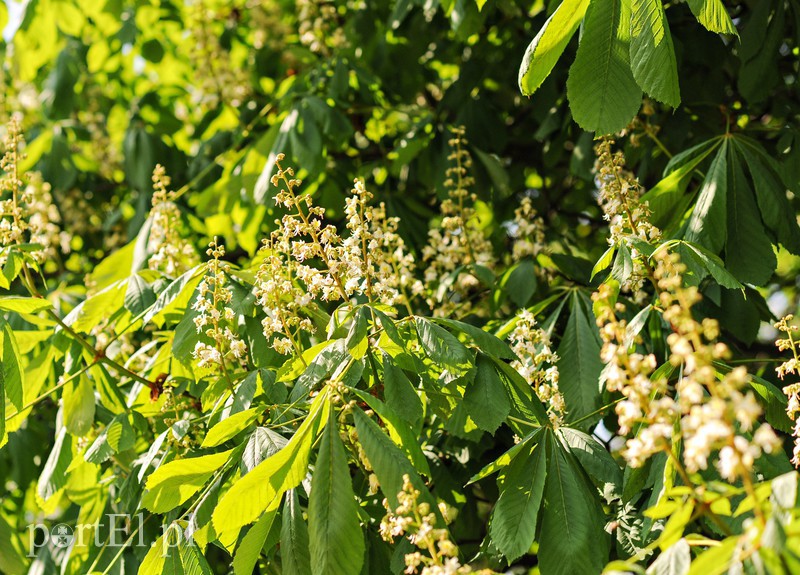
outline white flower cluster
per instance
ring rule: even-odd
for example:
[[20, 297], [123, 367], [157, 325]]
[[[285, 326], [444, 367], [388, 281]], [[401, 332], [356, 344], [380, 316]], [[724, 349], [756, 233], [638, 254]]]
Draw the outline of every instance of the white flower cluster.
[[296, 192], [302, 182], [294, 176], [294, 169], [280, 167], [285, 155], [279, 154], [276, 159], [278, 169], [271, 182], [279, 189], [274, 198], [277, 205], [290, 211], [276, 222], [277, 228], [270, 236], [262, 252], [264, 258], [257, 274], [255, 294], [266, 315], [262, 323], [265, 336], [280, 353], [300, 352], [297, 342], [300, 331], [313, 332], [312, 324], [303, 311], [316, 300], [349, 302], [352, 296], [363, 295], [371, 302], [379, 302], [391, 306], [409, 303], [409, 293], [418, 293], [423, 286], [413, 278], [414, 259], [406, 250], [405, 243], [397, 232], [398, 219], [387, 217], [385, 205], [371, 206], [369, 202], [372, 196], [358, 179], [345, 206], [347, 235], [343, 240], [334, 225], [326, 225], [324, 221], [325, 210], [314, 205], [311, 196]]
[[345, 288], [349, 291], [353, 289], [365, 294], [370, 301], [379, 301], [387, 305], [409, 304], [408, 290], [415, 294], [421, 292], [423, 288], [422, 284], [414, 278], [414, 257], [407, 252], [404, 241], [397, 233], [399, 218], [387, 217], [385, 204], [370, 207], [369, 202], [373, 197], [360, 180], [356, 180], [351, 197], [346, 200], [345, 213], [350, 234], [343, 242], [343, 258], [347, 265]]
[[515, 212], [512, 229], [512, 237], [514, 241], [512, 251], [512, 260], [518, 261], [526, 257], [536, 257], [544, 248], [545, 235], [544, 230], [544, 222], [534, 209], [530, 198], [524, 197]]
[[[348, 263], [343, 260], [342, 240], [335, 226], [324, 224], [325, 209], [314, 205], [310, 195], [295, 193], [303, 182], [296, 178], [292, 167], [283, 169], [280, 164], [284, 159], [284, 154], [278, 154], [276, 160], [277, 172], [271, 178], [271, 184], [279, 189], [274, 198], [275, 204], [290, 211], [277, 221], [278, 231], [286, 240], [277, 245], [289, 245], [288, 255], [297, 262], [294, 274], [305, 286], [312, 298], [319, 298], [325, 301], [348, 300], [357, 287], [351, 282], [349, 286], [345, 286]], [[321, 266], [313, 265], [319, 261]]]
[[557, 366], [558, 356], [552, 349], [549, 335], [543, 329], [536, 327], [536, 319], [529, 310], [522, 310], [519, 314], [516, 325], [509, 337], [512, 349], [519, 358], [511, 364], [525, 379], [532, 386], [540, 400], [548, 406], [548, 412], [551, 422], [555, 425], [561, 422], [566, 411], [565, 400], [558, 387], [559, 373]]
[[[785, 334], [787, 337], [776, 340], [776, 345], [780, 351], [789, 350], [793, 353], [791, 357], [776, 368], [777, 375], [782, 379], [788, 374], [798, 375], [800, 371], [800, 342], [796, 341], [794, 335], [798, 330], [798, 326], [792, 324], [793, 316], [788, 314], [775, 324], [776, 329]], [[791, 420], [795, 422], [793, 431], [794, 441], [792, 464], [800, 468], [800, 416], [800, 381], [783, 387], [783, 392], [788, 396], [787, 414]]]
[[599, 202], [604, 213], [604, 217], [609, 223], [609, 244], [616, 246], [623, 244], [630, 248], [634, 267], [633, 272], [621, 288], [626, 291], [636, 292], [640, 290], [647, 276], [647, 268], [643, 263], [632, 240], [637, 239], [648, 243], [658, 239], [661, 235], [661, 231], [648, 222], [650, 211], [648, 205], [640, 201], [643, 189], [633, 174], [625, 169], [625, 157], [621, 151], [612, 152], [611, 148], [614, 143], [612, 138], [602, 138], [595, 148], [597, 158], [594, 166], [599, 194]]
[[[387, 499], [383, 501], [388, 513], [380, 523], [380, 533], [384, 540], [391, 542], [397, 537], [406, 537], [418, 550], [405, 555], [406, 575], [460, 575], [475, 572], [467, 565], [461, 565], [458, 556], [458, 548], [450, 539], [447, 528], [436, 528], [437, 517], [428, 503], [418, 501], [421, 493], [412, 484], [408, 474], [403, 476], [403, 490], [397, 495], [399, 506], [394, 510], [390, 508]], [[448, 507], [440, 502], [439, 507], [442, 517], [448, 517]]]
[[257, 303], [264, 309], [265, 317], [262, 321], [263, 332], [265, 337], [276, 351], [285, 355], [292, 353], [293, 348], [297, 355], [301, 355], [297, 343], [297, 330], [313, 333], [313, 323], [302, 315], [302, 310], [312, 302], [313, 298], [309, 293], [299, 287], [292, 279], [297, 264], [289, 255], [291, 251], [291, 239], [278, 231], [272, 233], [262, 249], [263, 260], [256, 275], [255, 292]]
[[235, 312], [230, 306], [233, 295], [227, 284], [228, 265], [219, 259], [225, 255], [224, 247], [215, 239], [210, 243], [207, 253], [211, 258], [208, 263], [206, 276], [197, 287], [198, 296], [191, 308], [200, 313], [193, 318], [198, 333], [203, 332], [214, 341], [214, 346], [201, 342], [197, 343], [192, 353], [200, 368], [221, 367], [227, 374], [227, 358], [232, 357], [238, 360], [245, 360], [247, 352], [246, 345], [231, 328], [235, 319]]
[[621, 392], [625, 398], [616, 407], [622, 435], [629, 433], [636, 425], [640, 426], [636, 436], [628, 440], [623, 454], [632, 466], [640, 466], [655, 453], [671, 451], [673, 439], [683, 440], [683, 461], [687, 471], [694, 472], [707, 468], [709, 459], [715, 450], [719, 450], [716, 466], [723, 478], [730, 481], [750, 476], [755, 461], [763, 452], [772, 453], [780, 448], [780, 440], [767, 423], [756, 426], [762, 411], [752, 392], [745, 389], [749, 380], [748, 372], [741, 366], [718, 378], [714, 363], [727, 357], [729, 352], [724, 344], [714, 342], [719, 332], [717, 322], [707, 318], [698, 323], [692, 315], [692, 307], [700, 298], [696, 287], [685, 287], [681, 279], [686, 267], [679, 263], [677, 255], [661, 252], [656, 255], [655, 277], [661, 290], [659, 300], [664, 319], [671, 325], [672, 332], [667, 339], [670, 350], [670, 362], [679, 369], [680, 378], [671, 390], [665, 378], [651, 378], [657, 363], [652, 355], [645, 356], [629, 350], [636, 340], [628, 335], [624, 320], [617, 319], [616, 313], [624, 308], [611, 304], [609, 291], [602, 289], [594, 298], [600, 311], [598, 321], [603, 341], [602, 358], [607, 364], [604, 374], [608, 390]]
[[164, 167], [160, 164], [155, 167], [152, 178], [154, 186], [151, 214], [152, 221], [150, 230], [148, 250], [153, 254], [148, 261], [148, 267], [153, 270], [157, 270], [172, 278], [177, 277], [195, 266], [199, 263], [199, 257], [194, 247], [181, 236], [180, 229], [180, 212], [175, 202], [175, 195], [173, 191], [169, 191], [170, 179], [166, 174]]
[[471, 310], [470, 293], [479, 286], [478, 279], [468, 271], [457, 271], [467, 265], [475, 264], [491, 269], [495, 264], [495, 257], [491, 244], [479, 227], [474, 207], [477, 196], [468, 191], [475, 181], [468, 173], [473, 161], [466, 147], [463, 128], [452, 129], [454, 136], [449, 143], [454, 149], [447, 159], [454, 163], [447, 171], [447, 178], [444, 183], [448, 190], [449, 197], [441, 205], [442, 220], [438, 227], [433, 226], [429, 231], [428, 245], [423, 248], [422, 258], [426, 265], [424, 276], [426, 293], [430, 294], [427, 301], [435, 316], [449, 316], [457, 307], [465, 315]]
[[[4, 154], [0, 161], [0, 171], [4, 172], [0, 180], [0, 247], [4, 248], [10, 246], [23, 243], [37, 244], [42, 247], [30, 253], [37, 262], [42, 263], [57, 256], [59, 251], [68, 252], [70, 248], [70, 235], [60, 230], [61, 217], [50, 193], [50, 185], [42, 180], [41, 175], [37, 173], [29, 174], [25, 180], [19, 170], [19, 164], [24, 157], [20, 149], [25, 144], [19, 119], [13, 116], [7, 126], [6, 134], [3, 139]], [[7, 256], [3, 255], [0, 259], [0, 264], [5, 262]]]
[[31, 254], [37, 262], [41, 264], [48, 260], [56, 259], [62, 253], [69, 253], [71, 249], [70, 243], [72, 238], [71, 234], [61, 229], [61, 215], [52, 197], [50, 184], [43, 181], [40, 173], [35, 172], [27, 174], [28, 184], [22, 196], [28, 199], [29, 203], [27, 207], [29, 239], [30, 243], [42, 246]]

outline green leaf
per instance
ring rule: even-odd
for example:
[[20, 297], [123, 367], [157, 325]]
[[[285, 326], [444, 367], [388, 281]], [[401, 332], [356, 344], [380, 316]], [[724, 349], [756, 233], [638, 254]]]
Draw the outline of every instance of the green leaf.
[[682, 215], [684, 209], [677, 209], [689, 199], [684, 197], [684, 191], [689, 182], [691, 176], [703, 160], [711, 154], [721, 144], [721, 139], [714, 138], [675, 155], [670, 161], [664, 171], [663, 179], [642, 196], [641, 200], [648, 203], [652, 212], [652, 224], [665, 227], [677, 216]]
[[52, 304], [46, 299], [30, 297], [8, 296], [0, 298], [0, 310], [27, 314], [36, 313], [40, 311], [52, 308]]
[[559, 386], [564, 396], [567, 408], [567, 421], [575, 421], [598, 409], [600, 396], [599, 378], [603, 365], [600, 359], [600, 344], [596, 326], [586, 315], [580, 297], [577, 293], [573, 295], [572, 310], [566, 329], [557, 351], [559, 358], [558, 367], [560, 375]]
[[362, 308], [357, 310], [354, 314], [353, 320], [345, 340], [346, 349], [354, 359], [361, 359], [365, 355], [368, 348], [367, 329], [367, 320], [365, 310]]
[[253, 432], [245, 445], [245, 449], [242, 455], [242, 469], [244, 474], [250, 471], [267, 458], [277, 453], [286, 446], [288, 440], [281, 435], [265, 427], [257, 427]]
[[589, 4], [589, 0], [564, 0], [547, 20], [542, 28], [527, 48], [520, 66], [518, 77], [519, 86], [522, 94], [528, 96], [534, 93], [550, 73], [583, 19]]
[[557, 431], [563, 443], [567, 445], [580, 464], [601, 491], [605, 484], [611, 484], [621, 487], [623, 478], [623, 472], [619, 465], [606, 448], [593, 437], [581, 431], [566, 427], [562, 427]]
[[61, 491], [67, 484], [67, 471], [72, 461], [72, 438], [67, 433], [66, 428], [61, 428], [56, 434], [53, 446], [38, 480], [36, 494], [44, 503]]
[[7, 575], [23, 575], [29, 572], [28, 567], [28, 562], [25, 558], [26, 552], [21, 538], [15, 529], [0, 515], [0, 570]]
[[615, 247], [613, 245], [608, 248], [598, 260], [594, 266], [591, 275], [590, 280], [594, 278], [598, 273], [608, 268], [612, 263], [614, 257]]
[[63, 320], [66, 325], [71, 326], [77, 333], [87, 333], [93, 329], [105, 319], [117, 312], [122, 306], [124, 301], [126, 282], [122, 280], [116, 282], [82, 302], [71, 311]]
[[511, 563], [525, 553], [533, 544], [544, 488], [547, 469], [545, 450], [543, 445], [528, 445], [526, 449], [515, 456], [507, 468], [500, 495], [492, 513], [490, 528], [490, 534], [493, 542]]
[[575, 61], [570, 69], [567, 85], [567, 94], [574, 119], [583, 130], [594, 131], [599, 135], [613, 133], [623, 129], [637, 113], [641, 104], [642, 93], [633, 76], [630, 64], [630, 6], [622, 0], [596, 0], [591, 2], [586, 12], [582, 35]]
[[[511, 401], [512, 409], [511, 413], [514, 417], [523, 419], [532, 423], [536, 422], [540, 425], [549, 425], [549, 420], [546, 409], [539, 398], [535, 395], [527, 381], [510, 365], [502, 361], [495, 361], [495, 366]], [[517, 422], [509, 421], [509, 426], [522, 436], [530, 430], [526, 428], [519, 428]]]
[[292, 489], [287, 492], [282, 518], [281, 543], [282, 574], [289, 575], [307, 575], [314, 572], [311, 569], [311, 560], [309, 552], [309, 535], [308, 528], [303, 518], [302, 511], [296, 491]]
[[296, 401], [302, 399], [316, 386], [336, 370], [346, 366], [349, 354], [346, 345], [346, 340], [334, 340], [316, 355], [294, 384], [290, 396], [290, 401]]
[[182, 540], [179, 544], [178, 550], [185, 575], [214, 575], [213, 571], [199, 548], [193, 541], [186, 540]]
[[203, 268], [199, 266], [188, 271], [170, 283], [158, 296], [154, 304], [143, 317], [144, 324], [154, 321], [158, 324], [162, 323], [165, 316], [171, 311], [176, 311], [186, 307], [189, 303], [196, 287], [200, 283], [203, 273]]
[[193, 458], [186, 458], [172, 461], [160, 467], [149, 476], [145, 486], [147, 490], [142, 499], [142, 505], [155, 513], [166, 513], [182, 504], [203, 487], [213, 474], [228, 462], [232, 454], [232, 450]]
[[634, 270], [634, 265], [631, 250], [626, 243], [619, 243], [611, 273], [611, 276], [619, 282], [622, 283], [626, 282], [631, 276]]
[[364, 560], [365, 546], [358, 515], [359, 511], [353, 490], [349, 467], [345, 450], [339, 435], [338, 426], [335, 420], [329, 420], [323, 435], [312, 481], [311, 493], [308, 508], [312, 572], [334, 575], [358, 575]]
[[697, 556], [692, 563], [688, 575], [720, 575], [727, 573], [732, 561], [732, 557], [739, 544], [740, 536], [736, 535], [727, 538], [722, 541], [721, 545], [712, 547]]
[[388, 406], [395, 410], [399, 416], [412, 425], [416, 425], [421, 419], [423, 415], [423, 407], [422, 402], [415, 388], [401, 368], [397, 366], [388, 354], [383, 353], [384, 382], [384, 395]]
[[124, 306], [133, 316], [137, 316], [145, 312], [156, 300], [156, 296], [151, 286], [138, 274], [134, 274], [129, 277], [126, 291], [124, 299]]
[[632, 0], [631, 39], [630, 56], [633, 75], [639, 85], [644, 91], [657, 100], [675, 108], [680, 104], [680, 94], [677, 67], [673, 44], [667, 20], [661, 0]]
[[744, 289], [744, 287], [729, 271], [725, 269], [724, 264], [720, 258], [701, 246], [682, 240], [681, 244], [687, 247], [689, 251], [690, 257], [696, 257], [708, 271], [717, 283], [726, 288], [731, 289]]
[[530, 434], [521, 441], [510, 448], [505, 453], [489, 464], [485, 466], [482, 470], [470, 478], [470, 480], [464, 485], [467, 486], [483, 479], [495, 473], [508, 466], [518, 453], [524, 449], [533, 440], [541, 433], [543, 428], [539, 428]]
[[741, 163], [733, 161], [729, 191], [728, 212], [728, 238], [725, 249], [726, 266], [737, 279], [744, 283], [749, 283], [759, 286], [765, 285], [772, 275], [777, 265], [777, 259], [760, 217], [753, 193], [745, 177]]
[[234, 437], [246, 428], [257, 419], [261, 412], [260, 408], [252, 408], [238, 413], [237, 413], [215, 424], [209, 431], [202, 442], [201, 447], [205, 448], [217, 446]]
[[452, 330], [461, 332], [469, 337], [482, 352], [500, 359], [514, 360], [518, 358], [509, 345], [497, 336], [478, 327], [464, 322], [445, 318], [432, 318], [435, 322], [446, 326]]
[[714, 252], [719, 252], [725, 243], [727, 235], [727, 204], [728, 142], [724, 140], [712, 162], [700, 190], [699, 195], [688, 224], [687, 231], [685, 235], [687, 240], [701, 244]]
[[477, 357], [475, 378], [467, 385], [464, 395], [464, 404], [468, 413], [478, 427], [493, 434], [510, 413], [511, 404], [502, 381], [495, 367], [495, 363], [480, 352]]
[[452, 368], [457, 371], [465, 371], [472, 365], [472, 353], [454, 336], [448, 331], [421, 317], [415, 316], [415, 323], [420, 342], [425, 352], [436, 365]]
[[[0, 364], [0, 382], [8, 399], [16, 408], [18, 412], [22, 410], [25, 385], [25, 373], [20, 364], [20, 354], [14, 333], [10, 326], [7, 322], [0, 319], [2, 326], [2, 364]], [[0, 401], [4, 402], [2, 395], [0, 395]]]
[[775, 235], [780, 243], [795, 255], [800, 254], [800, 228], [797, 224], [796, 213], [787, 197], [786, 191], [787, 187], [778, 173], [773, 161], [759, 145], [746, 138], [734, 138], [734, 144], [744, 160], [746, 164], [754, 185], [757, 203], [765, 226]]
[[92, 427], [95, 414], [95, 398], [93, 386], [87, 376], [81, 375], [64, 387], [62, 394], [64, 424], [69, 433], [77, 437], [86, 436]]
[[359, 440], [380, 484], [383, 493], [392, 508], [396, 508], [398, 504], [397, 494], [401, 492], [403, 485], [403, 476], [408, 474], [415, 487], [423, 493], [423, 499], [431, 503], [431, 498], [410, 461], [403, 453], [386, 435], [377, 424], [359, 409], [352, 411]]
[[691, 10], [700, 24], [710, 31], [722, 34], [738, 35], [736, 28], [725, 7], [722, 0], [687, 0]]
[[314, 400], [308, 415], [284, 448], [274, 455], [269, 457], [236, 482], [220, 501], [213, 514], [213, 523], [217, 532], [230, 532], [254, 521], [265, 511], [274, 507], [284, 492], [297, 486], [303, 479], [307, 472], [311, 447], [318, 434], [319, 430], [327, 421], [329, 414], [328, 388], [324, 389]]
[[426, 457], [419, 443], [420, 439], [418, 433], [414, 431], [406, 421], [400, 418], [392, 408], [369, 393], [355, 389], [350, 390], [369, 406], [381, 419], [393, 442], [402, 449], [417, 471], [427, 477], [431, 477], [431, 471]]
[[233, 560], [233, 569], [235, 575], [252, 575], [254, 569], [273, 524], [278, 511], [277, 506], [276, 508], [263, 514], [253, 526], [248, 531], [237, 548]]
[[587, 484], [573, 456], [559, 446], [551, 431], [546, 431], [545, 440], [547, 444], [547, 472], [544, 491], [544, 500], [539, 543], [539, 565], [542, 572], [551, 575], [572, 575], [578, 573], [600, 573], [608, 559], [608, 540], [604, 531], [605, 518], [595, 495], [595, 489]]

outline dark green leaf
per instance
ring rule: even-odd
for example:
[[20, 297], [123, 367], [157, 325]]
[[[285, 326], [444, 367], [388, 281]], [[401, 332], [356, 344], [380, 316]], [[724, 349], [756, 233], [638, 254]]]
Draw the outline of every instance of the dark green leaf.
[[281, 545], [282, 573], [289, 575], [307, 575], [311, 573], [311, 559], [309, 551], [309, 535], [308, 528], [304, 519], [297, 494], [294, 488], [286, 492], [286, 499], [283, 510], [281, 538]]
[[624, 0], [605, 0], [590, 3], [586, 13], [581, 39], [575, 61], [571, 67], [567, 84], [567, 94], [574, 119], [583, 129], [601, 134], [609, 134], [623, 129], [637, 113], [641, 104], [642, 93], [633, 76], [630, 63], [630, 5]]
[[497, 429], [510, 413], [511, 405], [502, 381], [493, 362], [480, 352], [477, 357], [475, 378], [467, 385], [464, 395], [464, 404], [470, 417], [483, 430], [493, 433]]
[[529, 445], [522, 452], [516, 455], [506, 469], [500, 495], [492, 513], [490, 532], [492, 540], [499, 550], [512, 562], [525, 553], [531, 546], [534, 540], [547, 471], [545, 450], [543, 445]]
[[313, 573], [324, 573], [332, 575], [358, 575], [364, 560], [365, 545], [358, 514], [358, 507], [353, 490], [346, 453], [340, 438], [337, 423], [333, 420], [328, 423], [323, 435], [312, 481], [308, 512], [309, 520], [311, 562]]
[[420, 342], [427, 355], [438, 365], [452, 368], [457, 371], [463, 371], [469, 368], [473, 361], [472, 353], [451, 333], [426, 319], [416, 316], [415, 323]]

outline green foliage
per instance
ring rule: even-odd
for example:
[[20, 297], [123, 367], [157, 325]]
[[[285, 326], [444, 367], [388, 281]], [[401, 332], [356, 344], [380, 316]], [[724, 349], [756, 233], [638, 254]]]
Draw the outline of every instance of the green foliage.
[[[423, 564], [475, 572], [702, 574], [796, 572], [799, 564], [797, 474], [790, 470], [796, 399], [791, 358], [780, 383], [768, 323], [798, 307], [800, 142], [796, 93], [799, 10], [796, 3], [650, 0], [287, 2], [39, 0], [0, 5], [2, 71], [3, 161], [0, 172], [0, 573], [337, 574], [421, 572]], [[714, 444], [696, 470], [686, 464], [700, 449], [689, 439], [714, 435], [716, 427], [685, 435], [693, 419], [712, 410], [733, 431], [728, 445]], [[28, 554], [30, 522], [74, 527], [83, 539], [69, 548], [39, 544]], [[594, 137], [617, 133], [618, 170], [593, 159]], [[109, 515], [132, 516], [123, 533], [131, 545], [115, 546]], [[656, 448], [640, 461], [631, 454], [656, 426]], [[634, 385], [652, 410], [631, 416]], [[766, 422], [784, 443], [755, 439]], [[705, 379], [699, 393], [690, 386], [700, 363]], [[743, 458], [731, 472], [726, 446]], [[789, 334], [781, 352], [798, 351]]]

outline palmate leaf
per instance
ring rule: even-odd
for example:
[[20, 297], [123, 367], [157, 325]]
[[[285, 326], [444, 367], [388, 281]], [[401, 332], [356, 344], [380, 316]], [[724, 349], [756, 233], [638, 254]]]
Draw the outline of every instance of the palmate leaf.
[[358, 507], [353, 490], [346, 453], [339, 435], [338, 426], [335, 420], [330, 420], [323, 433], [318, 457], [316, 462], [308, 508], [312, 572], [334, 575], [358, 575], [364, 560], [365, 545], [358, 514]]
[[548, 19], [537, 35], [527, 48], [519, 70], [519, 86], [523, 95], [530, 95], [535, 92], [550, 73], [580, 24], [589, 5], [589, 0], [564, 0]]
[[657, 100], [675, 108], [680, 104], [680, 92], [678, 80], [677, 65], [671, 35], [661, 0], [632, 0], [631, 38], [630, 56], [633, 75], [641, 89]]
[[544, 489], [544, 500], [539, 541], [539, 565], [542, 572], [548, 575], [572, 575], [576, 573], [600, 573], [607, 561], [609, 544], [607, 535], [604, 531], [605, 517], [597, 497], [595, 488], [588, 483], [573, 455], [561, 446], [551, 430], [546, 430], [544, 439], [547, 452], [547, 472]]
[[329, 414], [328, 388], [326, 386], [316, 397], [306, 418], [284, 448], [265, 460], [236, 482], [220, 501], [213, 514], [213, 523], [217, 532], [230, 532], [254, 521], [265, 511], [274, 507], [282, 494], [298, 485], [306, 475], [312, 445], [322, 427], [326, 424]]
[[630, 63], [630, 5], [622, 0], [594, 0], [587, 9], [584, 24], [584, 28], [575, 61], [570, 69], [567, 85], [567, 94], [574, 119], [583, 129], [601, 134], [613, 133], [625, 127], [639, 110], [642, 93], [633, 76]]
[[745, 287], [725, 268], [721, 259], [717, 256], [701, 246], [685, 241], [681, 241], [680, 245], [685, 247], [685, 253], [688, 257], [699, 261], [702, 265], [720, 285], [729, 289], [742, 289]]
[[520, 453], [516, 454], [506, 469], [500, 495], [492, 513], [490, 532], [492, 540], [497, 547], [510, 561], [514, 561], [530, 548], [534, 540], [537, 524], [537, 520], [544, 490], [547, 465], [544, 445], [538, 445], [528, 442]]

